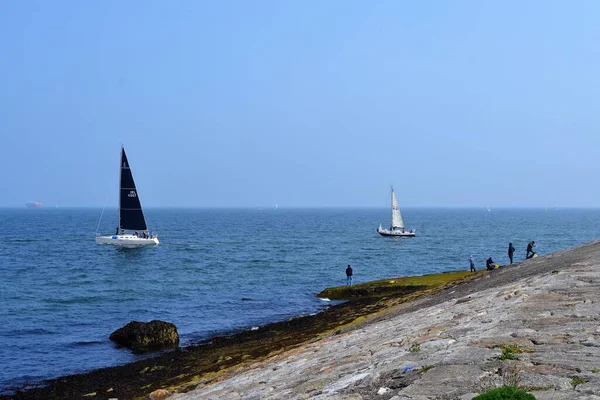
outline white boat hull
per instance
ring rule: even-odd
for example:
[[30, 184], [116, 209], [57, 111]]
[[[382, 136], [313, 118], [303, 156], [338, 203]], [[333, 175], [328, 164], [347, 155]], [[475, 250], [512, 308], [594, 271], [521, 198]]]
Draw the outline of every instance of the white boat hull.
[[120, 246], [129, 247], [135, 247], [151, 245], [158, 245], [159, 241], [157, 237], [149, 238], [142, 238], [132, 234], [125, 234], [123, 235], [97, 236], [95, 238], [97, 244], [103, 244]]
[[378, 228], [377, 232], [381, 235], [383, 236], [404, 237], [415, 237], [416, 235], [416, 231], [414, 230], [403, 230], [395, 229], [393, 230]]

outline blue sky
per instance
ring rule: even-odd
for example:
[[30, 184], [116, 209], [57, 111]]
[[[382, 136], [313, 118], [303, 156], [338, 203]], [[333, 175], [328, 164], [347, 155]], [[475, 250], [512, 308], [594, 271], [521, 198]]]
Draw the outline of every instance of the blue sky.
[[389, 206], [389, 184], [395, 185], [401, 206], [599, 206], [600, 98], [600, 3], [545, 1], [419, 1], [239, 1], [0, 1], [0, 206], [21, 206], [30, 199], [63, 206], [102, 206], [107, 196], [109, 205], [117, 202], [119, 145], [124, 142], [144, 206], [252, 207]]

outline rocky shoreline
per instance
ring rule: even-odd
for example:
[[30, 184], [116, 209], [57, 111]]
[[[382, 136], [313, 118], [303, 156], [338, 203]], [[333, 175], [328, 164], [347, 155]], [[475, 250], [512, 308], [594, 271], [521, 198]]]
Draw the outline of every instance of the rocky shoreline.
[[354, 292], [340, 294], [354, 299], [318, 314], [267, 325], [257, 330], [212, 339], [208, 342], [123, 366], [108, 368], [48, 381], [45, 387], [19, 391], [1, 399], [65, 399], [76, 398], [109, 399], [160, 398], [170, 395], [172, 399], [342, 399], [471, 399], [486, 388], [506, 383], [514, 383], [532, 392], [539, 399], [600, 399], [600, 304], [595, 297], [600, 287], [600, 241], [518, 263], [494, 271], [430, 278], [422, 277], [420, 283], [390, 280], [354, 287]]

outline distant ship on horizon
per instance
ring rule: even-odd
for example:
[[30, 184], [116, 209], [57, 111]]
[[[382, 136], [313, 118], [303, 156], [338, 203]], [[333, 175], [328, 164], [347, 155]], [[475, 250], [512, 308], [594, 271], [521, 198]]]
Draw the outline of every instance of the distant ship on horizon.
[[30, 202], [26, 202], [25, 205], [28, 208], [39, 208], [43, 207], [43, 204], [41, 202], [29, 201]]

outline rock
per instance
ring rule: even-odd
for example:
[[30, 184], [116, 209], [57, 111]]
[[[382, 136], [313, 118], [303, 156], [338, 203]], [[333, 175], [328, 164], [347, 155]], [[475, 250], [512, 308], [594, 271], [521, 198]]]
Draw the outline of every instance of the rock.
[[157, 320], [154, 320], [148, 323], [132, 321], [125, 326], [113, 332], [109, 338], [119, 346], [129, 348], [136, 352], [146, 352], [158, 350], [165, 348], [178, 346], [179, 340], [177, 329], [173, 324]]
[[170, 391], [163, 389], [157, 389], [148, 395], [148, 397], [152, 400], [160, 400], [165, 399], [171, 395], [172, 394]]
[[390, 389], [385, 387], [381, 387], [380, 389], [379, 387], [379, 391], [378, 389], [377, 395], [383, 395], [389, 392], [390, 390]]

